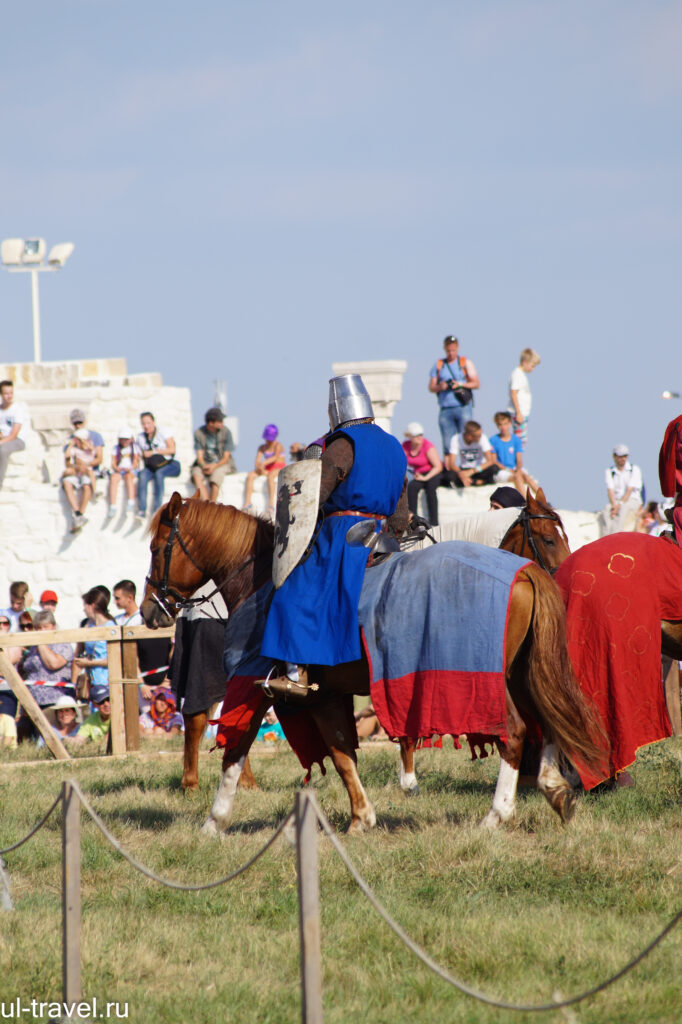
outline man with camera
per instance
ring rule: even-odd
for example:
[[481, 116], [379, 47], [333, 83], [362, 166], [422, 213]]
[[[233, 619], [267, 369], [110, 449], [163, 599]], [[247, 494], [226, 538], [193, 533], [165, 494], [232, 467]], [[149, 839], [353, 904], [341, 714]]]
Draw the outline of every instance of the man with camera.
[[481, 387], [474, 364], [470, 359], [459, 355], [459, 342], [455, 336], [449, 335], [444, 340], [445, 358], [438, 359], [430, 370], [429, 391], [437, 395], [440, 410], [439, 420], [444, 456], [449, 453], [451, 440], [454, 435], [462, 433], [466, 421], [470, 419], [473, 408], [473, 391]]

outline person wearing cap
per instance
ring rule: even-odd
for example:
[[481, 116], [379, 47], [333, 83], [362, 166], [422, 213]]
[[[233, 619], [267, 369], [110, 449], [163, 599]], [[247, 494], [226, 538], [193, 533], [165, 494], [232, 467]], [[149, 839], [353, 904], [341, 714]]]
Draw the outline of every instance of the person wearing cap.
[[58, 596], [55, 591], [47, 589], [43, 591], [40, 597], [40, 610], [44, 611], [46, 610], [51, 611], [54, 615], [58, 602]]
[[175, 441], [169, 432], [158, 427], [153, 414], [147, 410], [140, 415], [142, 430], [136, 437], [137, 445], [143, 460], [138, 475], [138, 506], [137, 519], [144, 519], [147, 511], [147, 491], [150, 480], [153, 487], [153, 501], [152, 514], [161, 507], [163, 500], [165, 479], [179, 477], [181, 470], [180, 464], [175, 458], [176, 448]]
[[62, 485], [72, 513], [72, 521], [71, 532], [78, 532], [87, 522], [84, 513], [95, 492], [95, 475], [102, 463], [104, 442], [101, 433], [87, 428], [85, 412], [79, 408], [75, 408], [69, 413], [73, 431], [64, 447], [65, 470], [62, 476]]
[[348, 374], [330, 380], [329, 415], [331, 429], [323, 444], [319, 501], [320, 516], [309, 555], [301, 561], [273, 594], [265, 626], [260, 654], [286, 666], [284, 674], [260, 681], [265, 692], [305, 698], [316, 678], [308, 679], [308, 666], [330, 666], [361, 659], [362, 649], [358, 617], [359, 599], [370, 550], [364, 543], [355, 544], [345, 541], [350, 528], [366, 520], [378, 532], [382, 520], [391, 516], [396, 530], [407, 527], [408, 514], [405, 487], [406, 457], [399, 442], [375, 424], [371, 400], [360, 375]]
[[191, 478], [199, 492], [199, 497], [205, 500], [216, 502], [225, 476], [236, 471], [232, 454], [234, 450], [234, 442], [230, 430], [224, 423], [224, 415], [220, 407], [212, 407], [205, 412], [205, 423], [194, 432], [194, 448], [196, 455], [195, 461], [191, 469]]
[[471, 418], [473, 407], [473, 391], [481, 388], [476, 369], [471, 359], [459, 355], [459, 341], [454, 335], [448, 335], [444, 340], [445, 357], [437, 360], [431, 368], [429, 382], [429, 391], [437, 395], [439, 407], [439, 427], [441, 432], [443, 456], [448, 454], [452, 437], [462, 432], [466, 421]]
[[91, 687], [90, 699], [96, 710], [85, 719], [79, 730], [78, 740], [98, 740], [108, 735], [111, 725], [111, 706], [108, 686], [101, 685]]
[[30, 421], [28, 409], [24, 403], [14, 401], [14, 385], [12, 380], [2, 380], [0, 384], [0, 489], [7, 469], [10, 454], [25, 450], [25, 440], [26, 428]]
[[496, 510], [517, 507], [524, 507], [526, 503], [525, 499], [516, 488], [509, 486], [499, 486], [492, 494], [490, 498], [490, 510]]
[[408, 506], [411, 513], [417, 513], [419, 493], [423, 489], [426, 493], [426, 499], [430, 526], [438, 526], [438, 511], [437, 488], [441, 480], [443, 465], [432, 442], [425, 438], [423, 426], [417, 422], [411, 422], [407, 427], [405, 433], [406, 440], [402, 445], [407, 459], [408, 475], [411, 474], [407, 489]]
[[115, 517], [117, 496], [119, 484], [123, 478], [127, 497], [127, 512], [133, 514], [135, 510], [135, 488], [140, 456], [132, 431], [127, 425], [119, 427], [117, 434], [117, 442], [113, 449], [112, 456], [109, 483], [109, 505], [107, 513], [107, 520]]
[[624, 444], [617, 444], [613, 450], [613, 464], [604, 472], [608, 498], [608, 503], [602, 511], [603, 528], [606, 535], [624, 531], [634, 531], [636, 523], [637, 514], [642, 505], [643, 497], [643, 482], [640, 468], [629, 461], [629, 448]]
[[258, 447], [254, 470], [250, 471], [246, 480], [244, 511], [249, 512], [253, 511], [252, 501], [253, 489], [256, 479], [260, 476], [265, 476], [267, 480], [269, 505], [266, 514], [272, 519], [274, 518], [277, 482], [279, 470], [284, 468], [286, 464], [285, 452], [282, 445], [277, 439], [279, 431], [275, 424], [266, 424], [262, 435], [264, 443]]

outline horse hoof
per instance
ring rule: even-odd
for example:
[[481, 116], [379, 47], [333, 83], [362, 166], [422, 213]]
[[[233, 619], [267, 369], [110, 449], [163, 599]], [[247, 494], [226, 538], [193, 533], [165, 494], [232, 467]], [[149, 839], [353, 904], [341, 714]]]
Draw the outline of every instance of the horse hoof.
[[211, 817], [208, 818], [200, 830], [201, 834], [210, 836], [214, 836], [219, 834], [219, 829], [216, 821]]
[[481, 826], [491, 831], [498, 829], [503, 823], [497, 811], [491, 809], [481, 823]]
[[560, 799], [557, 808], [562, 821], [567, 824], [573, 818], [576, 809], [577, 797], [575, 791], [569, 790]]
[[419, 786], [416, 782], [415, 784], [405, 789], [404, 792], [407, 797], [413, 797], [419, 795]]

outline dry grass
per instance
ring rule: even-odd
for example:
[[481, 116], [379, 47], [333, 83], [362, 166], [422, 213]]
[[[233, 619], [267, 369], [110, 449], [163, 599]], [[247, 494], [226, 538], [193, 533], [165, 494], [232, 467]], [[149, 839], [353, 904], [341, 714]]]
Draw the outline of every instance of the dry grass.
[[[491, 836], [477, 827], [490, 802], [497, 761], [470, 764], [464, 751], [424, 751], [418, 756], [421, 796], [407, 800], [396, 785], [396, 751], [368, 746], [361, 751], [361, 774], [378, 811], [376, 832], [344, 843], [355, 863], [393, 915], [438, 962], [471, 985], [513, 1001], [545, 1002], [556, 988], [569, 995], [599, 982], [642, 948], [680, 908], [682, 743], [672, 740], [643, 752], [635, 769], [637, 788], [581, 800], [575, 820], [564, 829], [537, 792], [521, 792], [517, 825]], [[226, 887], [199, 894], [178, 893], [158, 886], [137, 873], [109, 847], [91, 822], [82, 820], [83, 978], [85, 996], [128, 1002], [133, 1022], [290, 1022], [300, 1019], [295, 855], [282, 839], [248, 873]], [[63, 778], [76, 778], [110, 828], [130, 852], [159, 873], [184, 881], [205, 881], [226, 874], [258, 850], [291, 808], [302, 773], [292, 754], [284, 748], [273, 757], [255, 760], [261, 792], [239, 794], [233, 826], [224, 840], [202, 838], [197, 831], [210, 806], [220, 770], [216, 757], [203, 760], [201, 790], [189, 800], [181, 794], [179, 760], [78, 760], [69, 765], [14, 767], [0, 781], [0, 847], [22, 837], [50, 804]], [[415, 960], [368, 906], [328, 842], [320, 841], [325, 1021], [338, 1022], [430, 1021], [440, 1016], [455, 1022], [566, 1020], [559, 1011], [542, 1017], [491, 1010], [457, 993]], [[7, 858], [16, 910], [0, 916], [0, 999], [58, 999], [61, 987], [60, 920], [60, 821], [56, 814], [33, 840]], [[682, 1017], [682, 932], [678, 929], [631, 975], [573, 1011], [578, 1022], [676, 1022]], [[333, 773], [315, 782], [323, 809], [340, 832], [349, 824], [347, 800]]]

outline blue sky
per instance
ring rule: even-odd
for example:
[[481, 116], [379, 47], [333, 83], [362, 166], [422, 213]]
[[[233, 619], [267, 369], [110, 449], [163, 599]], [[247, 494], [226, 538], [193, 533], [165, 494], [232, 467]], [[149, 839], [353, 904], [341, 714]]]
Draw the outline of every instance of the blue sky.
[[[0, 110], [0, 235], [75, 241], [76, 251], [64, 272], [40, 277], [44, 359], [126, 355], [130, 371], [161, 370], [166, 383], [190, 386], [196, 423], [212, 400], [212, 379], [228, 381], [229, 411], [241, 420], [238, 468], [249, 468], [264, 422], [277, 421], [285, 443], [317, 437], [326, 424], [327, 382], [333, 360], [403, 358], [409, 365], [394, 423], [396, 434], [416, 418], [437, 441], [436, 398], [427, 392], [428, 372], [447, 333], [457, 334], [482, 377], [476, 415], [490, 432], [493, 411], [506, 404], [507, 378], [523, 346], [537, 348], [543, 361], [531, 379], [534, 397], [527, 462], [557, 506], [598, 508], [604, 501], [603, 473], [614, 443], [627, 442], [644, 473], [650, 497], [658, 496], [657, 455], [665, 424], [682, 406], [659, 398], [664, 387], [682, 390], [678, 350], [682, 224], [680, 211], [682, 2], [574, 2], [307, 2], [106, 3], [100, 0], [37, 1], [3, 10], [3, 99]], [[0, 359], [32, 359], [29, 281], [3, 272], [0, 276]]]

